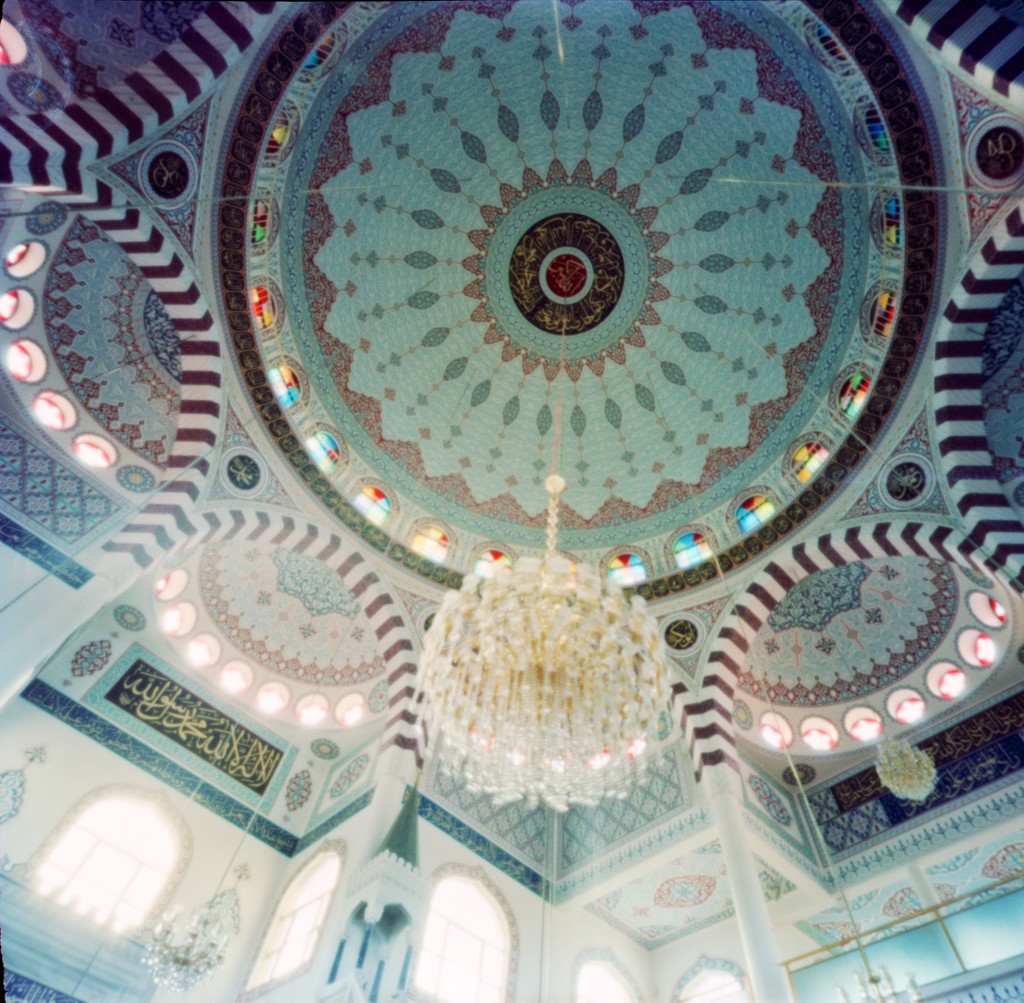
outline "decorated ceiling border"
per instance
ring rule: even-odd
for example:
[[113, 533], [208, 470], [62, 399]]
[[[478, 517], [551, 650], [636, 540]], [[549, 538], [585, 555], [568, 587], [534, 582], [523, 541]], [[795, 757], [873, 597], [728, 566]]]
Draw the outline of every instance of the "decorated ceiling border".
[[[460, 587], [462, 575], [414, 554], [356, 512], [309, 457], [275, 400], [259, 353], [248, 297], [247, 257], [249, 200], [252, 196], [260, 154], [268, 131], [276, 120], [277, 106], [288, 84], [320, 36], [344, 10], [346, 5], [324, 3], [299, 13], [263, 51], [263, 59], [250, 76], [249, 88], [239, 95], [234, 126], [225, 143], [217, 232], [217, 265], [222, 302], [236, 360], [256, 410], [272, 440], [313, 495], [333, 515], [373, 547], [410, 570], [449, 588]], [[939, 201], [934, 192], [915, 190], [904, 193], [905, 237], [908, 250], [896, 329], [867, 406], [847, 438], [823, 470], [794, 501], [768, 523], [717, 557], [722, 575], [732, 572], [790, 535], [828, 501], [871, 450], [910, 379], [927, 330], [941, 258]], [[844, 42], [874, 88], [894, 145], [901, 181], [918, 189], [936, 186], [938, 179], [924, 115], [914, 96], [915, 90], [891, 43], [857, 4], [826, 4], [826, 0], [807, 0]], [[715, 579], [719, 573], [714, 561], [646, 583], [636, 590], [648, 600], [674, 594]]]
[[21, 697], [183, 795], [196, 804], [211, 811], [237, 828], [287, 857], [295, 857], [369, 805], [373, 791], [368, 791], [333, 816], [300, 837], [284, 829], [268, 818], [215, 787], [201, 777], [37, 678], [22, 691]]

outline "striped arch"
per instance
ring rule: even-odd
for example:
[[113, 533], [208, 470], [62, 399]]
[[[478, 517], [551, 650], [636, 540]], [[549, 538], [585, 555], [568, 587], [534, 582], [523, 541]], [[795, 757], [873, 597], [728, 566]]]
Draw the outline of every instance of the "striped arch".
[[[168, 461], [168, 477], [159, 491], [116, 539], [103, 546], [110, 555], [130, 555], [141, 568], [153, 559], [136, 541], [152, 532], [170, 534], [172, 541], [195, 532], [193, 511], [211, 467], [208, 457], [217, 442], [221, 420], [223, 363], [220, 332], [188, 264], [146, 215], [123, 203], [123, 197], [84, 168], [97, 158], [113, 154], [180, 115], [200, 98], [255, 41], [239, 13], [227, 5], [214, 4], [159, 55], [121, 80], [114, 89], [99, 88], [89, 101], [75, 101], [52, 113], [0, 118], [0, 183], [41, 192], [85, 214], [130, 256], [159, 297], [178, 334], [181, 345], [181, 401], [174, 441]], [[275, 4], [253, 1], [246, 5], [257, 16], [271, 15]], [[114, 558], [118, 578], [133, 571]]]
[[[53, 112], [0, 117], [0, 184], [13, 185], [73, 199], [73, 204], [107, 206], [113, 202], [112, 190], [83, 168], [97, 159], [111, 155], [181, 114], [217, 81], [255, 41], [248, 28], [228, 4], [213, 3], [177, 39], [149, 63], [127, 75], [112, 88], [98, 87], [92, 100], [76, 100]], [[251, 0], [245, 5], [257, 16], [270, 15], [275, 4]]]
[[155, 523], [128, 527], [113, 544], [127, 551], [147, 548], [148, 564], [157, 557], [191, 544], [202, 546], [220, 542], [261, 543], [285, 548], [318, 560], [339, 576], [346, 587], [357, 598], [375, 633], [389, 683], [388, 716], [380, 742], [380, 752], [392, 746], [413, 753], [417, 768], [422, 767], [422, 756], [418, 748], [415, 713], [412, 708], [416, 670], [414, 634], [405, 621], [401, 604], [393, 598], [365, 558], [350, 541], [329, 529], [279, 511], [216, 508], [199, 512], [187, 526], [172, 519], [170, 532]]
[[812, 542], [798, 543], [785, 561], [772, 561], [756, 576], [736, 602], [711, 645], [699, 693], [684, 697], [683, 725], [698, 784], [711, 779], [711, 790], [718, 786], [730, 788], [739, 783], [739, 765], [732, 719], [736, 678], [747, 660], [750, 643], [778, 603], [798, 582], [819, 571], [870, 558], [910, 556], [977, 565], [971, 554], [972, 548], [948, 526], [910, 522], [896, 524], [885, 522], [863, 527], [851, 527], [843, 533], [827, 534]]
[[911, 34], [938, 51], [944, 62], [962, 70], [975, 79], [981, 88], [1004, 97], [1017, 107], [1024, 107], [1024, 31], [1014, 22], [978, 0], [902, 0], [895, 13], [907, 25]]
[[934, 402], [937, 442], [942, 470], [965, 526], [967, 540], [1007, 573], [1016, 589], [1024, 591], [1024, 527], [994, 474], [993, 461], [988, 445], [982, 396], [984, 335], [986, 327], [1024, 267], [1024, 219], [1020, 205], [1008, 215], [986, 241], [957, 286], [936, 329], [936, 355], [934, 369]]

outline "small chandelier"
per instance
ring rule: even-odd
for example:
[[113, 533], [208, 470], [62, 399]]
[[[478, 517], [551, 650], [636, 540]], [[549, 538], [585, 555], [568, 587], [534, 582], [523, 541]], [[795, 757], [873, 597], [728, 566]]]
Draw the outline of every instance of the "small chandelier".
[[468, 575], [459, 591], [448, 592], [424, 641], [417, 684], [422, 699], [420, 722], [432, 752], [443, 735], [445, 752], [441, 766], [464, 777], [469, 791], [486, 792], [498, 803], [525, 798], [531, 806], [541, 800], [560, 811], [572, 803], [594, 804], [606, 796], [625, 796], [668, 704], [669, 692], [664, 644], [641, 596], [626, 599], [619, 585], [585, 563], [570, 560], [556, 551], [559, 499], [566, 481], [555, 473], [544, 482], [549, 495], [545, 554], [523, 558], [485, 578]]
[[902, 739], [886, 739], [879, 748], [876, 770], [883, 785], [899, 798], [922, 803], [934, 791], [936, 783], [936, 770], [930, 755]]
[[180, 993], [191, 991], [206, 981], [223, 962], [232, 933], [225, 911], [229, 906], [226, 900], [228, 893], [222, 892], [193, 911], [183, 931], [179, 925], [180, 906], [176, 906], [163, 915], [153, 930], [142, 961], [149, 970], [154, 981], [158, 986], [171, 992]]

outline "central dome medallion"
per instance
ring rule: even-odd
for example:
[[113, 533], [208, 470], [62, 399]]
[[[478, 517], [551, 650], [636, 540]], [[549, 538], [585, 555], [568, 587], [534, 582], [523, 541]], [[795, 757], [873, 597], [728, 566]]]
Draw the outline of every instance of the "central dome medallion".
[[586, 332], [600, 324], [617, 305], [624, 283], [625, 266], [622, 253], [613, 235], [599, 221], [577, 213], [563, 213], [549, 216], [531, 225], [516, 243], [509, 266], [508, 278], [511, 295], [522, 316], [536, 327], [551, 334], [570, 336]]
[[[928, 312], [932, 258], [913, 244], [915, 283], [906, 278], [910, 225], [935, 232], [923, 195], [907, 207], [900, 192], [904, 150], [887, 131], [889, 112], [857, 62], [809, 5], [732, 2], [656, 4], [595, 0], [549, 7], [510, 0], [501, 4], [395, 3], [379, 9], [335, 8], [326, 34], [287, 86], [254, 80], [254, 94], [276, 93], [253, 182], [244, 289], [274, 307], [260, 311], [255, 332], [259, 355], [240, 347], [240, 364], [297, 380], [276, 395], [283, 411], [264, 415], [272, 434], [327, 507], [342, 505], [371, 480], [393, 494], [403, 519], [433, 516], [464, 539], [540, 547], [547, 499], [542, 482], [557, 440], [566, 481], [562, 543], [583, 553], [650, 539], [653, 553], [690, 526], [728, 546], [748, 532], [736, 513], [768, 494], [777, 514], [770, 532], [784, 534], [825, 504], [881, 428], [911, 374], [922, 323], [903, 314]], [[267, 407], [267, 381], [252, 376], [254, 402]], [[225, 276], [226, 302], [236, 303], [238, 279]], [[907, 163], [923, 179], [924, 153]], [[225, 177], [246, 174], [232, 162]]]

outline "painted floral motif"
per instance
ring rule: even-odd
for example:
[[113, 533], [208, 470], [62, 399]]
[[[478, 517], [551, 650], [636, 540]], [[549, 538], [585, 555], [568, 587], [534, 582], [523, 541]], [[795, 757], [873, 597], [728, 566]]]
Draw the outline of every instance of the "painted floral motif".
[[0, 824], [15, 816], [19, 811], [24, 791], [24, 773], [20, 770], [12, 770], [0, 773]]
[[733, 720], [737, 727], [743, 730], [748, 730], [752, 727], [753, 721], [752, 713], [748, 705], [744, 702], [740, 700], [735, 700], [733, 708]]
[[286, 787], [286, 805], [289, 812], [293, 812], [299, 809], [308, 801], [312, 791], [312, 777], [309, 770], [301, 770], [290, 778]]
[[61, 226], [67, 218], [67, 210], [61, 203], [54, 201], [47, 201], [37, 206], [26, 218], [26, 229], [34, 236], [41, 236], [51, 232]]
[[738, 687], [756, 703], [800, 707], [819, 707], [863, 699], [906, 677], [930, 657], [951, 632], [960, 603], [959, 577], [954, 566], [947, 562], [907, 556], [884, 561], [869, 560], [814, 573], [790, 590], [769, 616], [754, 645], [772, 656], [743, 667], [737, 674]]
[[1024, 867], [1024, 842], [1015, 842], [1002, 847], [987, 860], [982, 868], [982, 873], [990, 879], [997, 880], [1020, 872]]
[[279, 590], [300, 600], [310, 614], [314, 616], [335, 613], [350, 617], [359, 613], [359, 605], [354, 596], [337, 575], [316, 559], [303, 556], [285, 548], [279, 548], [271, 555], [279, 572], [277, 582]]
[[334, 742], [325, 738], [318, 738], [311, 741], [310, 748], [314, 755], [323, 760], [332, 760], [338, 757], [340, 751], [338, 745]]
[[778, 793], [765, 780], [757, 776], [752, 776], [747, 780], [761, 806], [775, 822], [783, 826], [789, 826], [793, 819]]
[[120, 605], [114, 609], [114, 617], [118, 624], [123, 628], [130, 631], [141, 631], [146, 627], [147, 621], [145, 615], [141, 611], [134, 607], [129, 605]]
[[342, 771], [337, 774], [328, 795], [333, 799], [339, 798], [353, 786], [366, 769], [369, 763], [369, 757], [365, 754], [357, 757], [347, 764]]
[[72, 675], [78, 677], [90, 675], [103, 669], [109, 661], [112, 653], [111, 643], [106, 639], [89, 642], [78, 649], [72, 659], [71, 668]]
[[817, 573], [804, 579], [791, 589], [768, 617], [768, 624], [774, 631], [780, 632], [796, 626], [809, 630], [820, 631], [839, 615], [859, 607], [861, 602], [861, 586], [871, 573], [869, 568], [861, 563], [852, 563]]
[[373, 713], [379, 713], [385, 710], [388, 704], [388, 698], [389, 688], [386, 680], [382, 680], [374, 686], [370, 694], [368, 702], [369, 709]]
[[706, 901], [714, 892], [717, 884], [716, 879], [708, 875], [690, 875], [670, 878], [659, 886], [654, 895], [655, 904], [662, 907], [680, 908], [697, 906]]
[[142, 493], [152, 490], [155, 485], [155, 478], [151, 472], [140, 466], [128, 465], [119, 468], [116, 476], [119, 484], [127, 490], [138, 493]]

